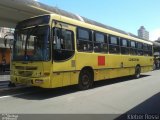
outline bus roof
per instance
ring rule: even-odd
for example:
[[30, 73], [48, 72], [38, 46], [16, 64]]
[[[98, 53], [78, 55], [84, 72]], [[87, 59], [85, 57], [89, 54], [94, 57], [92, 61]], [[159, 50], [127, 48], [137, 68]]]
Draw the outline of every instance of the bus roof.
[[[131, 33], [128, 33], [122, 30], [117, 29], [103, 24], [97, 22], [92, 20], [90, 20], [86, 18], [76, 15], [79, 19], [79, 20], [68, 17], [62, 15], [56, 14], [51, 14], [52, 17], [51, 18], [55, 19], [55, 16], [60, 17], [58, 18], [62, 18], [60, 19], [65, 21], [62, 22], [66, 21], [71, 24], [78, 26], [84, 27], [90, 29], [92, 29], [98, 31], [98, 29], [101, 30], [98, 32], [106, 32], [106, 30], [110, 31], [107, 33], [110, 34], [124, 38], [134, 40], [138, 42], [141, 42], [152, 45], [154, 44], [150, 41], [142, 39], [135, 35]], [[98, 28], [96, 27], [100, 27]]]

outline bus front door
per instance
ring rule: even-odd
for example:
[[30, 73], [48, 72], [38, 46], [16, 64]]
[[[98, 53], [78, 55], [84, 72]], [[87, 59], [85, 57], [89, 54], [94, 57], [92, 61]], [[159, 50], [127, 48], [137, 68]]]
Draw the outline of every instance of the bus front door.
[[75, 70], [76, 66], [75, 57], [75, 41], [76, 27], [67, 24], [61, 23], [57, 23], [56, 21], [56, 24], [54, 23], [53, 31], [52, 50], [53, 75], [53, 86], [58, 87], [70, 85], [78, 83], [77, 82], [75, 79], [76, 75]]

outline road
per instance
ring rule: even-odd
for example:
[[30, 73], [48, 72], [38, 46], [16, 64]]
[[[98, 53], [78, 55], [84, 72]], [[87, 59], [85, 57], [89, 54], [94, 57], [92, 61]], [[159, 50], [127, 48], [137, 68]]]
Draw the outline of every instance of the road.
[[135, 113], [160, 113], [160, 103], [159, 105], [160, 98], [160, 70], [156, 70], [148, 73], [143, 74], [140, 79], [135, 79], [128, 77], [109, 80], [98, 82], [95, 83], [94, 88], [84, 91], [78, 91], [75, 86], [68, 87], [55, 89], [50, 89], [30, 88], [26, 88], [17, 90], [9, 91], [0, 91], [0, 113], [8, 113], [41, 114], [58, 114], [56, 113], [65, 114], [112, 114]]

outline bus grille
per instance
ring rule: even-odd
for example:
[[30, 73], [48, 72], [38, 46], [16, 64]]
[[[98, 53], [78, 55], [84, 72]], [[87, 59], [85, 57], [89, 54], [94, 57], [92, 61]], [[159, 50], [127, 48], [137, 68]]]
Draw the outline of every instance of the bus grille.
[[15, 68], [18, 70], [37, 70], [37, 67], [33, 66], [16, 66]]
[[20, 71], [18, 72], [20, 76], [27, 77], [28, 77], [32, 76], [33, 72], [31, 71]]

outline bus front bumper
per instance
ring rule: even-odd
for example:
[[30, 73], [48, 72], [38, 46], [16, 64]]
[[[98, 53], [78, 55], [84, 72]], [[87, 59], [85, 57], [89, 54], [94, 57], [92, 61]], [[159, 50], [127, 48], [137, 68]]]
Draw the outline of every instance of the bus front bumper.
[[35, 86], [45, 88], [51, 88], [50, 79], [50, 77], [39, 77], [35, 78], [33, 77], [29, 77], [15, 76], [11, 75], [11, 82], [16, 84], [20, 84], [30, 86]]

